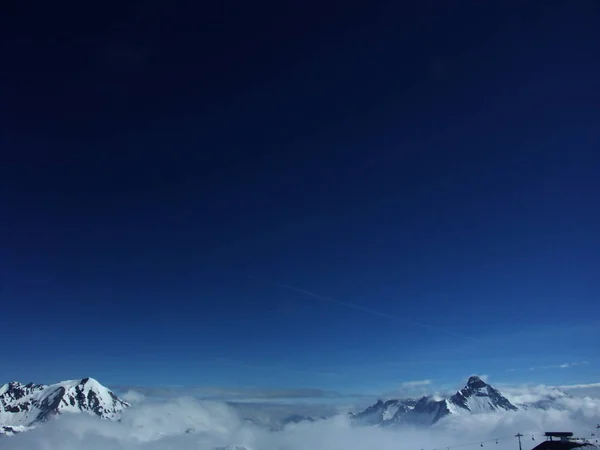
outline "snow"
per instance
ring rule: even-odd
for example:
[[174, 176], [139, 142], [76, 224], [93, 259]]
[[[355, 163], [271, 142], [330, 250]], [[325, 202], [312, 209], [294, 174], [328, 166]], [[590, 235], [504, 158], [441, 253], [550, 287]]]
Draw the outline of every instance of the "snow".
[[396, 404], [388, 407], [383, 413], [382, 417], [384, 421], [392, 419], [396, 413], [400, 408], [400, 404]]
[[[414, 407], [409, 407], [403, 411], [399, 411], [401, 401], [397, 400], [382, 411], [379, 422], [375, 423], [363, 423], [373, 425], [388, 425], [405, 423], [431, 425], [449, 415], [467, 416], [474, 414], [479, 414], [497, 411], [515, 411], [519, 409], [511, 403], [498, 391], [475, 376], [470, 378], [465, 387], [448, 398], [441, 398], [436, 396], [424, 397], [417, 402]], [[376, 410], [379, 403], [353, 417], [360, 417], [371, 409]], [[372, 415], [368, 416], [376, 418]]]
[[[30, 427], [46, 420], [55, 414], [84, 412], [108, 419], [116, 419], [129, 404], [119, 399], [108, 389], [92, 378], [85, 378], [81, 380], [69, 380], [49, 385], [26, 385], [16, 382], [3, 385], [0, 389], [0, 427], [10, 427], [16, 430], [20, 427]], [[5, 432], [0, 431], [0, 434], [9, 434]]]
[[495, 410], [499, 408], [495, 405], [487, 395], [483, 396], [476, 395], [467, 399], [467, 406], [471, 413], [476, 413], [487, 412], [491, 410]]

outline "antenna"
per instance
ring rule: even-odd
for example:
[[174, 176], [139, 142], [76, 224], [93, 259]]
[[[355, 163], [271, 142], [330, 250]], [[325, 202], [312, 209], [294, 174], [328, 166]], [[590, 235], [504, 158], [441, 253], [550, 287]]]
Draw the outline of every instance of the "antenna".
[[519, 450], [522, 450], [521, 440], [521, 436], [522, 437], [524, 436], [520, 433], [519, 433], [514, 436], [518, 438], [519, 446]]

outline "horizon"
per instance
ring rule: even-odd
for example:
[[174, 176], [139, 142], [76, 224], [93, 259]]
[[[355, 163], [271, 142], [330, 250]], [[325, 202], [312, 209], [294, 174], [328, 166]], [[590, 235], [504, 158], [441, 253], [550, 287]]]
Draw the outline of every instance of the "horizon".
[[[115, 386], [105, 385], [99, 380], [93, 377], [86, 377], [79, 379], [62, 380], [52, 383], [30, 383], [51, 385], [92, 380], [107, 388], [123, 399], [134, 404], [149, 401], [164, 401], [180, 397], [194, 397], [202, 400], [223, 401], [231, 405], [280, 406], [304, 408], [326, 407], [361, 408], [383, 401], [405, 399], [417, 400], [425, 397], [441, 399], [448, 398], [467, 386], [471, 378], [475, 378], [496, 389], [510, 400], [527, 394], [541, 396], [559, 392], [578, 397], [600, 398], [600, 382], [556, 386], [543, 384], [518, 384], [494, 383], [490, 381], [488, 376], [474, 374], [450, 387], [446, 384], [442, 389], [431, 380], [421, 380], [404, 383], [398, 390], [376, 393], [355, 392], [343, 394], [339, 392], [297, 388], [279, 389], [258, 389], [244, 388], [230, 389], [213, 386]], [[14, 382], [28, 384], [19, 380], [12, 380], [0, 385], [4, 386]]]

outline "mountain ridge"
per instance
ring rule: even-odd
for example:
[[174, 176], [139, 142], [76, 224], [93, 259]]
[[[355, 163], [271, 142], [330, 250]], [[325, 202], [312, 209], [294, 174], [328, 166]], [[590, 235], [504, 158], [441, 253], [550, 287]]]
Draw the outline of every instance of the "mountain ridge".
[[95, 415], [104, 419], [114, 420], [118, 418], [125, 408], [130, 407], [129, 403], [119, 398], [110, 390], [94, 379], [89, 377], [78, 380], [68, 380], [49, 385], [29, 383], [23, 384], [17, 381], [13, 381], [0, 386], [0, 434], [14, 434], [34, 427], [39, 424], [43, 423], [55, 416], [65, 413], [74, 413], [83, 412]]
[[474, 414], [493, 411], [515, 411], [519, 409], [497, 390], [477, 376], [471, 376], [464, 387], [449, 397], [440, 399], [430, 396], [425, 396], [416, 401], [395, 399], [389, 400], [385, 402], [381, 400], [358, 413], [349, 413], [350, 419], [357, 423], [365, 425], [388, 426], [403, 424], [418, 424], [431, 425], [450, 415], [463, 414]]

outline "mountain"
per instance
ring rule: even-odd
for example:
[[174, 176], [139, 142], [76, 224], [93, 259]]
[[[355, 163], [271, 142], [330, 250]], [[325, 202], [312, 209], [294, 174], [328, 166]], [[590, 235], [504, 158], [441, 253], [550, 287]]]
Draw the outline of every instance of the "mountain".
[[537, 409], [548, 410], [550, 409], [563, 410], [568, 407], [564, 404], [574, 397], [572, 395], [558, 389], [552, 389], [551, 391], [528, 403], [517, 403], [516, 406], [520, 409]]
[[398, 399], [393, 399], [385, 402], [383, 400], [379, 400], [373, 405], [368, 407], [363, 411], [355, 414], [350, 413], [349, 417], [355, 421], [365, 425], [371, 425], [388, 424], [392, 422], [394, 418], [400, 417], [412, 410], [417, 402], [411, 399], [400, 400]]
[[286, 417], [281, 421], [284, 426], [288, 424], [294, 424], [304, 422], [314, 422], [320, 419], [316, 419], [310, 416], [306, 416], [299, 414], [293, 414], [291, 415]]
[[0, 434], [12, 434], [23, 431], [43, 422], [59, 414], [84, 412], [95, 415], [101, 418], [114, 420], [118, 418], [120, 414], [129, 404], [119, 398], [111, 391], [92, 378], [85, 378], [81, 380], [69, 380], [50, 385], [43, 385], [31, 383], [24, 385], [18, 382], [10, 382], [0, 387]]
[[465, 409], [472, 413], [493, 411], [498, 410], [506, 410], [515, 411], [518, 409], [512, 403], [497, 390], [476, 376], [469, 377], [469, 379], [466, 386], [455, 394], [448, 400], [451, 405], [457, 408]]
[[457, 414], [474, 414], [492, 411], [515, 411], [519, 409], [497, 390], [476, 376], [471, 376], [464, 388], [447, 398], [423, 397], [416, 402], [408, 400], [391, 400], [384, 402], [380, 400], [360, 413], [350, 414], [350, 418], [359, 424], [370, 425], [387, 426], [406, 423], [432, 425], [448, 415]]

